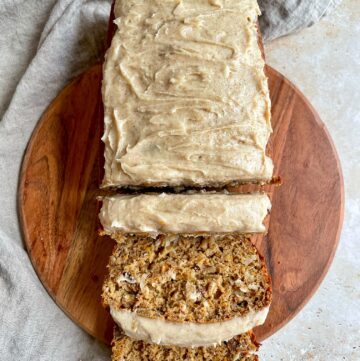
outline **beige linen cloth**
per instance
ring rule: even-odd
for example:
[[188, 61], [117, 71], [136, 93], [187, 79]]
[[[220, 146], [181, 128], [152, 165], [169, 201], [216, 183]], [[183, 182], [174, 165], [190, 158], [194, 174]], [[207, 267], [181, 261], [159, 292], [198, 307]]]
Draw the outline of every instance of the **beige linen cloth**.
[[[102, 59], [111, 0], [0, 0], [0, 222], [0, 361], [46, 360], [67, 361], [109, 360], [109, 349], [86, 334], [59, 309], [46, 292], [33, 270], [22, 240], [18, 219], [16, 201], [19, 171], [26, 144], [40, 116], [59, 91], [75, 76]], [[336, 6], [339, 1], [321, 0], [260, 0], [263, 16], [260, 21], [264, 38], [268, 41], [313, 24]]]

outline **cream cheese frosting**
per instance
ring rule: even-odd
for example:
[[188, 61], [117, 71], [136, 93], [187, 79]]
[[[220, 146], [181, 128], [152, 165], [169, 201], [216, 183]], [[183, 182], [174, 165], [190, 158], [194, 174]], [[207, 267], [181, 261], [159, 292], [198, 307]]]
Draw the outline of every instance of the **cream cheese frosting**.
[[271, 207], [271, 202], [266, 194], [242, 194], [210, 193], [176, 194], [154, 194], [120, 195], [104, 198], [99, 217], [102, 225], [106, 233], [120, 232], [125, 233], [148, 233], [152, 234], [167, 233], [228, 233], [232, 232], [247, 233], [265, 232], [263, 221]]
[[273, 166], [271, 159], [264, 154], [271, 131], [269, 90], [264, 70], [264, 64], [258, 44], [257, 19], [260, 11], [256, 0], [122, 0], [115, 3], [115, 22], [118, 27], [106, 56], [104, 67], [102, 92], [105, 114], [105, 131], [102, 139], [105, 144], [105, 175], [102, 186], [177, 185], [193, 185], [222, 184], [238, 181], [269, 180], [272, 176]]
[[161, 319], [152, 319], [140, 316], [133, 312], [125, 310], [120, 310], [110, 307], [110, 312], [113, 319], [122, 329], [126, 335], [134, 339], [146, 341], [152, 343], [184, 347], [195, 347], [216, 345], [229, 340], [235, 336], [248, 331], [255, 327], [264, 323], [269, 310], [269, 306], [257, 311], [252, 311], [243, 316], [221, 322], [207, 323], [180, 323], [172, 322]]

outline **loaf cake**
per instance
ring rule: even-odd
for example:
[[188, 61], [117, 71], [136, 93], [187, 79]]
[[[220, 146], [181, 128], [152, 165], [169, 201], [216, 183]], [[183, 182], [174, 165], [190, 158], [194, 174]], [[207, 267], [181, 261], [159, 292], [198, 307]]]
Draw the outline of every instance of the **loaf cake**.
[[112, 361], [201, 361], [253, 361], [258, 360], [257, 356], [253, 354], [258, 349], [258, 345], [253, 334], [249, 332], [238, 336], [229, 341], [216, 346], [194, 348], [190, 347], [184, 348], [172, 346], [161, 346], [131, 339], [116, 329], [114, 333], [114, 337], [112, 343]]
[[115, 22], [118, 28], [114, 35], [104, 64], [102, 94], [103, 98], [105, 131], [102, 139], [105, 144], [105, 174], [102, 187], [195, 186], [222, 186], [227, 184], [247, 182], [265, 182], [271, 180], [273, 169], [272, 161], [265, 153], [271, 131], [269, 90], [264, 70], [264, 61], [258, 44], [257, 19], [260, 11], [256, 0], [122, 0], [115, 3]]
[[102, 91], [104, 111], [105, 172], [102, 187], [135, 188], [143, 193], [121, 194], [103, 197], [99, 216], [103, 232], [116, 240], [116, 246], [110, 258], [107, 277], [103, 285], [102, 299], [117, 324], [114, 336], [112, 354], [112, 361], [168, 360], [258, 361], [254, 352], [259, 348], [250, 330], [265, 322], [272, 298], [271, 283], [264, 261], [249, 238], [251, 233], [266, 232], [263, 222], [272, 205], [265, 194], [235, 194], [192, 191], [183, 194], [163, 193], [144, 193], [144, 187], [165, 187], [168, 193], [173, 187], [188, 188], [216, 187], [248, 182], [265, 183], [272, 179], [273, 163], [267, 152], [268, 139], [271, 133], [269, 89], [264, 71], [264, 62], [258, 42], [257, 19], [260, 11], [256, 0], [116, 0], [114, 7], [116, 29], [104, 63]]
[[271, 290], [270, 279], [263, 260], [248, 237], [238, 235], [212, 236], [198, 236], [160, 235], [155, 238], [148, 236], [121, 236], [116, 236], [117, 245], [108, 264], [109, 274], [103, 285], [103, 303], [110, 308], [111, 315], [127, 336], [136, 339], [158, 344], [187, 347], [211, 346], [231, 339], [235, 336], [248, 331], [264, 322], [268, 312], [271, 300]]
[[117, 195], [103, 198], [101, 210], [99, 216], [104, 232], [111, 235], [115, 233], [132, 234], [194, 234], [209, 233], [213, 234], [230, 233], [257, 233], [266, 231], [263, 222], [271, 207], [270, 199], [264, 194], [238, 194], [201, 192], [203, 193], [181, 194], [151, 193], [147, 194]]

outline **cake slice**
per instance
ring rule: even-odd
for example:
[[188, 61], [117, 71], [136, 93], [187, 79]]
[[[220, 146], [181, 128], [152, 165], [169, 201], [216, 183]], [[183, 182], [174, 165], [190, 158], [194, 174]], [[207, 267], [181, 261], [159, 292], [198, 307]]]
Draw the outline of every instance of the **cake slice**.
[[185, 360], [190, 361], [253, 361], [258, 360], [257, 356], [252, 353], [257, 351], [259, 345], [256, 341], [254, 336], [251, 332], [240, 335], [227, 342], [223, 342], [221, 345], [195, 348], [189, 347], [184, 348], [172, 346], [162, 346], [141, 341], [134, 340], [121, 333], [117, 328], [114, 333], [114, 337], [112, 343], [112, 361], [181, 361]]
[[145, 233], [154, 235], [161, 234], [195, 234], [208, 233], [212, 234], [233, 233], [258, 233], [266, 231], [263, 222], [271, 207], [271, 202], [266, 194], [202, 193], [182, 194], [152, 193], [148, 194], [120, 195], [102, 198], [102, 206], [99, 216], [105, 234], [124, 234], [128, 233], [133, 234]]
[[260, 11], [256, 0], [169, 0], [165, 1], [147, 0], [117, 0], [115, 4], [115, 22], [118, 27], [106, 56], [104, 66], [102, 91], [104, 111], [105, 174], [102, 187], [187, 186], [221, 186], [232, 183], [255, 182], [266, 182], [272, 178], [273, 164], [265, 152], [271, 131], [269, 90], [264, 70], [264, 62], [258, 43], [257, 20]]
[[236, 235], [214, 236], [196, 236], [162, 235], [155, 238], [148, 236], [126, 236], [116, 235], [117, 244], [108, 264], [109, 274], [103, 285], [103, 303], [110, 308], [111, 315], [127, 336], [135, 339], [157, 344], [185, 347], [211, 346], [231, 339], [235, 336], [247, 332], [265, 321], [271, 301], [271, 282], [263, 260], [248, 237]]

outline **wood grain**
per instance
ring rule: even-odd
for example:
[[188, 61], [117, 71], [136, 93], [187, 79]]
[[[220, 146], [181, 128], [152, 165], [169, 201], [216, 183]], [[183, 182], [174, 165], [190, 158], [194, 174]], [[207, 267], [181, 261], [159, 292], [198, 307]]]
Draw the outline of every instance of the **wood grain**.
[[[114, 243], [108, 238], [98, 236], [99, 225], [97, 215], [99, 208], [96, 196], [100, 194], [99, 186], [102, 176], [103, 148], [99, 139], [102, 133], [103, 115], [100, 95], [101, 69], [100, 64], [81, 75], [62, 91], [49, 107], [40, 120], [30, 140], [23, 163], [18, 197], [20, 218], [26, 245], [34, 267], [40, 279], [55, 302], [80, 326], [95, 337], [105, 342], [110, 342], [113, 324], [107, 312], [101, 307], [100, 293], [108, 258]], [[272, 104], [272, 122], [274, 130], [272, 138], [272, 155], [276, 164], [275, 173], [282, 176], [283, 185], [275, 190], [273, 185], [264, 188], [271, 193], [273, 204], [268, 234], [264, 237], [254, 237], [254, 241], [265, 256], [273, 281], [274, 296], [268, 319], [256, 332], [261, 341], [269, 336], [295, 316], [314, 293], [326, 273], [333, 258], [342, 225], [344, 200], [342, 176], [338, 158], [330, 137], [315, 111], [300, 92], [278, 72], [267, 67]], [[230, 187], [231, 192], [240, 190]]]

